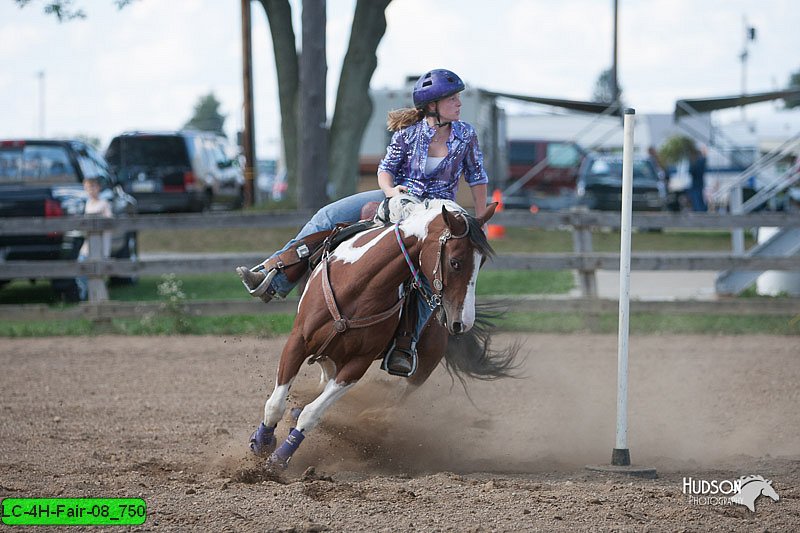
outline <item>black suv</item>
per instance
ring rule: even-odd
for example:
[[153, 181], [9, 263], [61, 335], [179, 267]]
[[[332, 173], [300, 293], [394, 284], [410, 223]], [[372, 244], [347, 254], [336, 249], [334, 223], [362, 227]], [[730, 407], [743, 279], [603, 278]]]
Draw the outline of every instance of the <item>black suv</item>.
[[[97, 178], [101, 186], [100, 196], [108, 200], [115, 215], [136, 214], [136, 201], [123, 190], [100, 153], [91, 146], [76, 140], [0, 140], [0, 217], [55, 217], [83, 215], [87, 197], [82, 184], [85, 177]], [[26, 260], [77, 260], [85, 236], [75, 230], [63, 233], [25, 235], [0, 235], [0, 261]], [[112, 236], [111, 257], [135, 260], [137, 255], [137, 234], [133, 232], [114, 232]], [[75, 301], [78, 297], [76, 279], [54, 279], [51, 285], [69, 301]], [[1, 287], [10, 280], [0, 280]], [[127, 279], [115, 281], [133, 281]]]
[[230, 157], [226, 149], [230, 148], [224, 138], [210, 132], [183, 130], [174, 132], [128, 132], [113, 138], [106, 152], [106, 158], [113, 171], [118, 175], [125, 190], [137, 199], [139, 211], [152, 213], [165, 212], [201, 211], [213, 206], [242, 207], [244, 195], [244, 175], [236, 157]]
[[[622, 203], [622, 156], [591, 154], [586, 156], [579, 171], [576, 189], [578, 203], [591, 209], [620, 211]], [[643, 158], [633, 158], [632, 209], [638, 211], [660, 211], [666, 208], [666, 187], [650, 160]]]

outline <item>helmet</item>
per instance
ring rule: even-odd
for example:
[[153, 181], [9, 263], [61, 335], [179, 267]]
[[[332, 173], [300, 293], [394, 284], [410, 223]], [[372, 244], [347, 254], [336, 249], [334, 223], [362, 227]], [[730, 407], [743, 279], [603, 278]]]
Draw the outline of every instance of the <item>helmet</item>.
[[464, 82], [453, 72], [445, 69], [435, 69], [421, 76], [416, 83], [413, 90], [413, 100], [415, 108], [422, 108], [427, 104], [455, 94], [464, 90], [465, 86]]

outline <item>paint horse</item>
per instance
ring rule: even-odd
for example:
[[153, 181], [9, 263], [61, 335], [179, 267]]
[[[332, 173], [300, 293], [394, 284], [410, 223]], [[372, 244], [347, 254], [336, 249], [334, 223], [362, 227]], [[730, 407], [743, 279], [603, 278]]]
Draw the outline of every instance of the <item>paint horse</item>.
[[[464, 384], [464, 377], [492, 379], [509, 375], [517, 350], [493, 351], [489, 349], [489, 336], [479, 317], [476, 328], [475, 289], [479, 268], [493, 252], [481, 228], [493, 215], [496, 205], [492, 203], [482, 217], [474, 218], [453, 202], [433, 199], [400, 222], [364, 232], [341, 244], [324, 258], [313, 271], [301, 297], [295, 322], [280, 358], [275, 388], [266, 402], [263, 421], [251, 437], [250, 446], [255, 454], [268, 457], [267, 466], [285, 467], [302, 441], [319, 422], [325, 411], [357, 383], [374, 361], [381, 358], [392, 340], [400, 319], [407, 281], [423, 274], [431, 283], [431, 293], [421, 295], [435, 311], [421, 335], [417, 346], [418, 366], [409, 380], [409, 391], [424, 383], [444, 356], [446, 369]], [[276, 449], [275, 429], [285, 412], [290, 388], [304, 361], [321, 365], [324, 389], [318, 397], [303, 408], [287, 439]]]

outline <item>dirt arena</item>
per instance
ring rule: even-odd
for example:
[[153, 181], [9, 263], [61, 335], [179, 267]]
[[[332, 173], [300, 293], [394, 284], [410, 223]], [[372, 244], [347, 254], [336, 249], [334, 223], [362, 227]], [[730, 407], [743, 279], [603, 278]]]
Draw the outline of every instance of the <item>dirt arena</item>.
[[[469, 396], [441, 370], [405, 405], [392, 402], [401, 379], [387, 377], [374, 366], [367, 379], [330, 410], [324, 423], [307, 437], [286, 473], [270, 476], [248, 452], [248, 436], [260, 420], [283, 339], [216, 337], [107, 337], [0, 340], [0, 497], [143, 497], [149, 505], [144, 530], [267, 531], [799, 531], [800, 525], [800, 343], [796, 337], [642, 335], [631, 339], [629, 443], [634, 464], [658, 469], [658, 480], [592, 473], [583, 466], [609, 462], [614, 442], [616, 378], [616, 335], [500, 335], [498, 346], [520, 339], [523, 379], [471, 383]], [[771, 481], [781, 500], [759, 497], [754, 514], [741, 505], [714, 506], [691, 503], [682, 491], [683, 479], [727, 480], [758, 473]], [[315, 366], [298, 380], [291, 403], [305, 404], [319, 379]]]

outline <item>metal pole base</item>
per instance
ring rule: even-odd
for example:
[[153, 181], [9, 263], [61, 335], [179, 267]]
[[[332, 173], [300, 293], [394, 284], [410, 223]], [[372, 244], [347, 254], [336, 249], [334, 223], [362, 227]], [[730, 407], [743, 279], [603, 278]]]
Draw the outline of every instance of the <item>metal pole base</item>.
[[614, 448], [612, 452], [612, 459], [610, 465], [587, 465], [586, 469], [591, 471], [609, 473], [614, 473], [650, 479], [654, 479], [658, 477], [656, 469], [647, 467], [641, 467], [631, 466], [630, 459], [630, 453], [629, 449], [620, 449]]
[[630, 454], [629, 449], [618, 449], [614, 448], [612, 452], [611, 464], [615, 466], [630, 466]]

